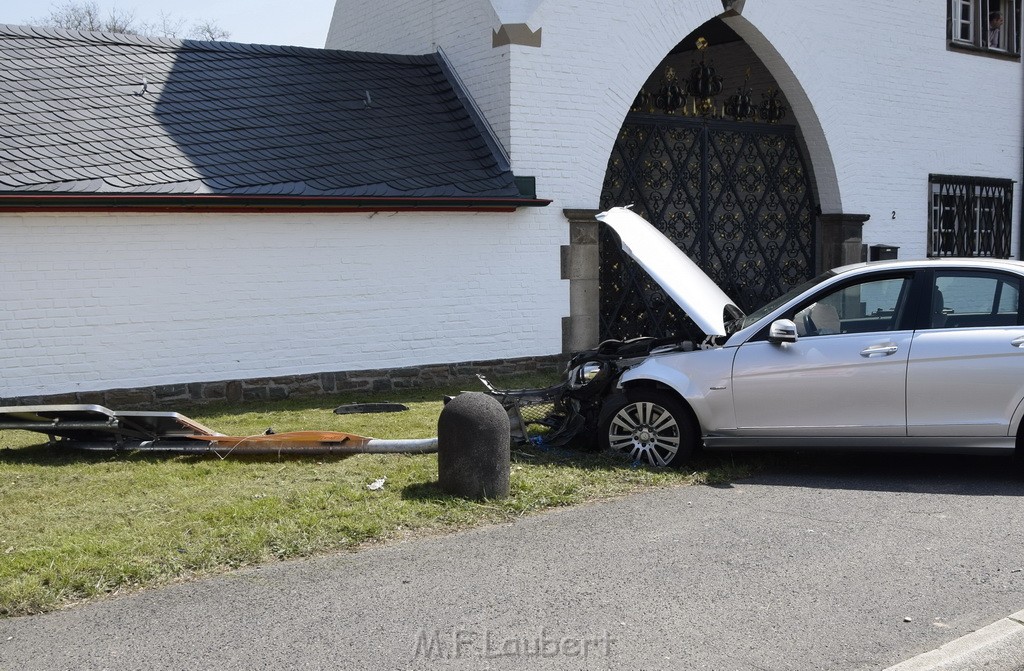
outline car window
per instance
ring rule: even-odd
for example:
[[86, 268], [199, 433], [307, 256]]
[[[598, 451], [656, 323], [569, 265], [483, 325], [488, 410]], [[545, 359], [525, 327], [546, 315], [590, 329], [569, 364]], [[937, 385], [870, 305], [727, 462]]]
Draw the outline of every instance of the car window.
[[928, 328], [967, 328], [1020, 325], [1020, 279], [1014, 276], [994, 273], [940, 271], [935, 274]]
[[835, 276], [835, 270], [829, 270], [814, 278], [790, 289], [784, 294], [764, 305], [742, 319], [731, 323], [732, 328], [730, 332], [734, 332], [750, 326], [794, 299], [801, 294], [811, 289], [815, 286]]
[[902, 277], [890, 277], [867, 281], [845, 286], [833, 292], [819, 296], [798, 308], [793, 314], [792, 318], [796, 325], [798, 337], [807, 337], [895, 330], [900, 323], [910, 278]]

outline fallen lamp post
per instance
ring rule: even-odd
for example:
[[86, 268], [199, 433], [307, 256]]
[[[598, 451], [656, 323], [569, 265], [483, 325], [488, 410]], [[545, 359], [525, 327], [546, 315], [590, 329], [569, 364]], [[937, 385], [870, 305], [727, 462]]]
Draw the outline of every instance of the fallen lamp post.
[[138, 451], [188, 454], [247, 455], [259, 454], [334, 455], [405, 453], [429, 453], [437, 451], [437, 438], [392, 440], [371, 438], [343, 432], [321, 431], [270, 432], [249, 436], [228, 436], [212, 430], [178, 412], [142, 411], [115, 411], [99, 405], [70, 404], [66, 405], [0, 406], [0, 429], [26, 430], [47, 435], [51, 445], [86, 451]]

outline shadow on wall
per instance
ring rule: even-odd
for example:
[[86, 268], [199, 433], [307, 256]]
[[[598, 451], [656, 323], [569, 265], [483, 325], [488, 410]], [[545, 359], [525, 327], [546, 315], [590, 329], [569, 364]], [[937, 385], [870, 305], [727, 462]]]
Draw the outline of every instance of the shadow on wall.
[[[413, 197], [519, 196], [510, 172], [501, 170], [434, 56], [397, 56], [243, 44], [186, 42], [183, 48], [170, 52], [133, 54], [151, 61], [144, 65], [152, 69], [142, 100], [155, 95], [153, 115], [159, 124], [149, 139], [165, 146], [139, 151], [153, 163], [127, 172], [125, 187], [242, 196], [343, 197], [368, 198]], [[138, 173], [157, 165], [161, 170]]]

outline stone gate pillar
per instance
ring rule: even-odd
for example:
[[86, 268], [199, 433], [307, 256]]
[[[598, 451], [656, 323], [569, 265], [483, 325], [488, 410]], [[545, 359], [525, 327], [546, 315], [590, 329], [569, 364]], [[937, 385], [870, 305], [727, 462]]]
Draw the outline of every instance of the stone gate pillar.
[[599, 248], [599, 222], [594, 218], [599, 210], [587, 209], [564, 209], [563, 213], [568, 220], [570, 229], [569, 245], [561, 247], [561, 278], [570, 282], [570, 315], [562, 319], [562, 347], [564, 354], [596, 347], [599, 339], [599, 271], [600, 267]]
[[832, 213], [819, 215], [821, 252], [820, 257], [820, 272], [840, 266], [863, 261], [862, 238], [863, 224], [869, 219], [871, 215], [859, 214]]

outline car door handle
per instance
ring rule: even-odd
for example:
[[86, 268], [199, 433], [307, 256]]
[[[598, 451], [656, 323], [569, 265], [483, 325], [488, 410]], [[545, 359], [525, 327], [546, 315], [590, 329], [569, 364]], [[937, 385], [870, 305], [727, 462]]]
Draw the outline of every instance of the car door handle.
[[1011, 345], [1018, 348], [1024, 348], [1024, 336], [1020, 336], [1011, 341]]
[[883, 345], [874, 345], [862, 350], [860, 354], [864, 357], [881, 356], [887, 356], [896, 353], [899, 349], [897, 345], [893, 344], [885, 344]]

